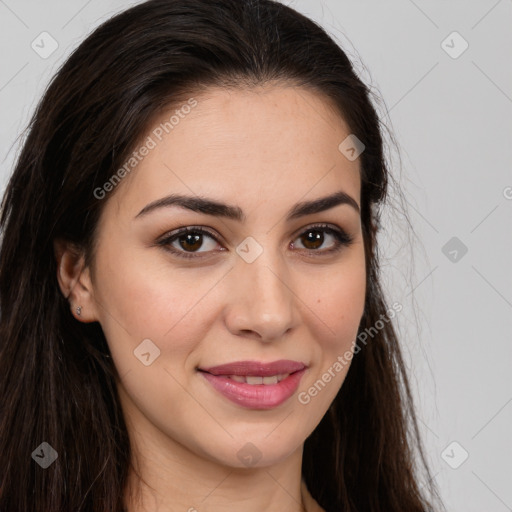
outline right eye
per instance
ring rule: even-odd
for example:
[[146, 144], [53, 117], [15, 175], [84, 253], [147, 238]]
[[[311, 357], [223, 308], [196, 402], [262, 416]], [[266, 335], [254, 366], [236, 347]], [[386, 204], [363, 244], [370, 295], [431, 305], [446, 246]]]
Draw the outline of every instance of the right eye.
[[214, 241], [218, 244], [216, 237], [210, 232], [200, 227], [186, 227], [170, 233], [158, 242], [158, 245], [162, 246], [167, 250], [176, 256], [188, 259], [202, 257], [201, 255], [196, 255], [196, 253], [208, 253], [215, 248], [215, 243], [210, 243], [210, 248], [203, 251], [198, 250], [204, 246], [204, 236]]

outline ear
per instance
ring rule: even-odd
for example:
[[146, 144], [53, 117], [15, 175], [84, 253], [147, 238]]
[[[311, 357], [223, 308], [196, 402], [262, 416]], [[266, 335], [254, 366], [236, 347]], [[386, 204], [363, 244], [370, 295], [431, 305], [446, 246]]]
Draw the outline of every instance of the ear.
[[[96, 301], [94, 299], [94, 293], [89, 268], [85, 267], [85, 261], [83, 253], [74, 245], [69, 242], [62, 240], [54, 240], [54, 251], [57, 264], [57, 279], [61, 290], [64, 296], [69, 302], [72, 315], [78, 320], [86, 323], [98, 321], [98, 310]], [[79, 315], [76, 308], [80, 308], [80, 313]]]

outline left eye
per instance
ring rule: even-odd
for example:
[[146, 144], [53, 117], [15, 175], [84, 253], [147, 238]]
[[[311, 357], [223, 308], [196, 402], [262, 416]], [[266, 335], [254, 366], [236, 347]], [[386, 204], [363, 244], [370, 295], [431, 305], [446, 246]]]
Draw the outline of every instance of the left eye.
[[348, 245], [351, 241], [347, 234], [327, 226], [317, 227], [310, 228], [303, 232], [298, 238], [305, 247], [306, 250], [311, 250], [316, 251], [325, 243], [326, 235], [335, 241], [327, 250], [320, 252], [331, 252], [338, 249], [343, 245]]
[[[207, 253], [213, 251], [218, 242], [214, 234], [202, 228], [196, 227], [186, 227], [171, 234], [158, 242], [158, 244], [179, 257], [188, 258], [203, 257], [195, 254], [200, 253]], [[311, 253], [320, 253], [315, 255], [323, 255], [338, 251], [344, 246], [348, 246], [352, 242], [352, 238], [342, 230], [324, 225], [311, 227], [302, 232], [297, 238], [304, 247], [299, 250], [304, 250]], [[319, 250], [325, 242], [326, 236], [331, 238], [334, 243], [330, 244], [330, 247], [324, 250]], [[210, 247], [200, 251], [199, 249], [204, 248], [204, 238], [210, 239]], [[291, 244], [296, 247], [295, 241]]]

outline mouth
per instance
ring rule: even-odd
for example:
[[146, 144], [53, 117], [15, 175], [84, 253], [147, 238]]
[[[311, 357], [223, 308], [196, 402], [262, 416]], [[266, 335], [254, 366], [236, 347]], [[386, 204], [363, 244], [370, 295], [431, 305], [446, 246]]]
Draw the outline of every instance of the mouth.
[[269, 363], [263, 363], [255, 361], [243, 361], [206, 368], [198, 368], [198, 370], [211, 385], [217, 391], [226, 398], [240, 406], [252, 409], [268, 409], [276, 407], [291, 397], [296, 390], [307, 368], [305, 364], [295, 361], [281, 360]]
[[281, 374], [270, 376], [261, 376], [249, 375], [245, 376], [239, 375], [215, 375], [218, 377], [222, 377], [230, 379], [236, 382], [249, 384], [250, 385], [271, 385], [276, 384], [280, 382], [291, 375], [289, 372], [285, 374]]

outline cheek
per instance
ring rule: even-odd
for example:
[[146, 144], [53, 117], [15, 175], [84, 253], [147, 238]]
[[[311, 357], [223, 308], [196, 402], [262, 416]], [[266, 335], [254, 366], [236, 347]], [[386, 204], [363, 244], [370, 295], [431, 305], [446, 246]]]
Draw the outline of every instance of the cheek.
[[322, 325], [317, 333], [322, 333], [320, 341], [323, 349], [331, 353], [348, 345], [355, 339], [364, 309], [366, 282], [366, 274], [364, 264], [359, 260], [355, 260], [354, 264], [344, 266], [326, 274], [319, 275], [315, 281], [315, 287], [311, 289], [311, 279], [310, 281], [310, 291], [317, 290], [307, 302], [312, 305], [311, 310], [315, 315], [318, 323]]
[[312, 305], [309, 315], [311, 338], [316, 342], [311, 345], [312, 351], [311, 367], [302, 384], [297, 397], [298, 406], [304, 419], [303, 427], [310, 433], [314, 430], [320, 418], [324, 416], [343, 384], [351, 364], [355, 339], [364, 309], [366, 280], [364, 265], [341, 267], [335, 279], [323, 280], [317, 281], [316, 293], [307, 303]]
[[366, 279], [364, 260], [358, 258], [338, 268], [336, 272], [329, 272], [329, 276], [318, 274], [315, 288], [316, 292], [307, 303], [311, 305], [310, 320], [311, 338], [316, 341], [313, 346], [313, 357], [311, 371], [305, 380], [299, 396], [299, 402], [304, 405], [309, 404], [307, 410], [315, 409], [321, 413], [325, 412], [340, 389], [350, 367], [357, 333], [364, 310]]
[[207, 318], [204, 307], [209, 303], [208, 294], [219, 279], [217, 273], [207, 270], [175, 269], [171, 271], [169, 266], [159, 262], [155, 264], [148, 257], [143, 261], [137, 261], [134, 251], [125, 251], [132, 256], [117, 258], [114, 263], [107, 253], [98, 258], [98, 271], [96, 276], [95, 293], [99, 306], [100, 322], [113, 354], [117, 352], [120, 358], [126, 359], [144, 339], [150, 339], [159, 349], [163, 355], [171, 350], [174, 356], [188, 353], [193, 347], [194, 339], [200, 339], [207, 326]]

